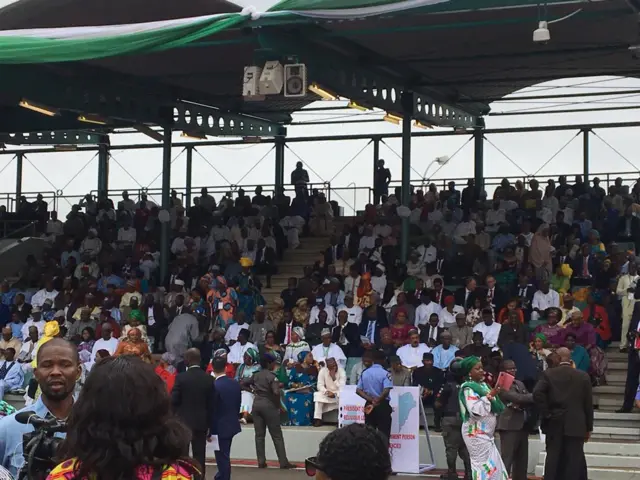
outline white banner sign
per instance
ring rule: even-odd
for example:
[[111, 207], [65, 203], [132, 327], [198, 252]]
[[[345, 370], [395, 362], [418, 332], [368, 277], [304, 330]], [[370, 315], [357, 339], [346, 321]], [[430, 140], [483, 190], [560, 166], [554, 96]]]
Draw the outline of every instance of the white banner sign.
[[364, 408], [366, 401], [356, 393], [356, 385], [346, 385], [340, 390], [339, 403], [339, 428], [355, 423], [364, 423]]
[[[392, 423], [390, 443], [390, 453], [392, 457], [392, 468], [394, 472], [405, 473], [420, 473], [419, 452], [419, 427], [420, 403], [419, 387], [393, 387], [390, 396], [390, 403], [392, 407]], [[356, 394], [356, 386], [350, 385], [342, 388], [340, 392], [339, 405], [339, 428], [354, 423], [364, 423], [364, 410], [365, 400]]]

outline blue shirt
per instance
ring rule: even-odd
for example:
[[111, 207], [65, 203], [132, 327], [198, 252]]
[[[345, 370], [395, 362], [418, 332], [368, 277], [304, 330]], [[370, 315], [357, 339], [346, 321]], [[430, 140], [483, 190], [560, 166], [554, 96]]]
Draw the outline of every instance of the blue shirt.
[[[27, 406], [11, 415], [5, 417], [0, 420], [0, 457], [3, 465], [16, 479], [20, 469], [24, 463], [22, 440], [23, 441], [23, 434], [35, 431], [33, 425], [24, 425], [19, 423], [14, 419], [17, 413], [25, 411], [33, 411], [37, 416], [44, 417], [51, 414], [40, 397], [34, 404]], [[65, 437], [65, 433], [56, 433], [55, 436], [61, 438]]]
[[106, 293], [108, 285], [111, 284], [118, 288], [123, 288], [126, 284], [125, 280], [118, 276], [114, 274], [107, 277], [103, 276], [98, 280], [98, 290], [103, 293]]
[[12, 336], [20, 340], [23, 340], [22, 335], [22, 329], [24, 325], [25, 324], [21, 322], [17, 323], [12, 322], [8, 324], [11, 328], [12, 332]]
[[390, 373], [379, 364], [375, 364], [365, 370], [364, 370], [357, 384], [357, 388], [363, 390], [368, 395], [374, 397], [379, 397], [386, 388], [393, 388], [393, 384]]
[[442, 370], [446, 370], [450, 365], [454, 359], [455, 355], [458, 350], [458, 347], [451, 345], [446, 350], [441, 346], [443, 345], [439, 345], [432, 350], [432, 354], [434, 355], [434, 367]]
[[637, 391], [635, 399], [636, 401], [640, 401], [640, 386]]

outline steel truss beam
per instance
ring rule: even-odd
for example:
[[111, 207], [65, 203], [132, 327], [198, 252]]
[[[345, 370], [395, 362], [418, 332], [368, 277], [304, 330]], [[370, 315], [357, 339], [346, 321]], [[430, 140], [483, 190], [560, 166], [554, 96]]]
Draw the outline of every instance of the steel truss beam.
[[[400, 79], [395, 79], [390, 75], [377, 72], [370, 68], [359, 68], [347, 55], [320, 48], [302, 37], [280, 33], [277, 34], [261, 33], [260, 38], [262, 46], [272, 50], [279, 56], [293, 56], [306, 65], [309, 82], [314, 82], [340, 96], [348, 98], [368, 107], [376, 107], [397, 115], [403, 115], [404, 110], [401, 104], [402, 92], [413, 90], [410, 85], [404, 85]], [[416, 120], [430, 125], [450, 127], [471, 128], [477, 126], [478, 116], [471, 112], [471, 105], [467, 108], [452, 105], [441, 99], [437, 99], [434, 95], [423, 93], [419, 91], [412, 91], [412, 117]]]
[[215, 136], [265, 137], [286, 136], [286, 128], [279, 124], [255, 117], [230, 113], [200, 105], [187, 103], [180, 103], [173, 109], [173, 130], [183, 130], [190, 133], [200, 133]]
[[101, 135], [94, 132], [74, 130], [76, 131], [56, 131], [36, 132], [22, 133], [0, 134], [0, 143], [16, 145], [95, 145], [100, 143]]

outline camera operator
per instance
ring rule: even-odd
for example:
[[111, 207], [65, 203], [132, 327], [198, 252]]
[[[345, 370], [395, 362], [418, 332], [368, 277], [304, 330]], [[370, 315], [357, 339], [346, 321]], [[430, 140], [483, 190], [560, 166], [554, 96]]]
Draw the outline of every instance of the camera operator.
[[459, 394], [460, 386], [464, 380], [460, 372], [459, 360], [455, 359], [450, 366], [449, 370], [446, 377], [446, 382], [438, 394], [436, 400], [437, 407], [441, 409], [443, 417], [442, 419], [443, 437], [445, 448], [448, 470], [446, 474], [441, 475], [441, 479], [446, 480], [457, 480], [456, 462], [459, 455], [463, 461], [465, 469], [465, 478], [472, 478], [471, 469], [470, 457], [461, 432], [462, 424], [462, 419], [460, 414], [459, 399]]
[[[0, 420], [0, 457], [3, 465], [16, 479], [20, 469], [24, 463], [23, 450], [23, 434], [35, 431], [33, 425], [19, 424], [15, 417], [19, 413], [25, 411], [33, 412], [37, 416], [42, 418], [51, 417], [64, 421], [70, 414], [74, 400], [73, 395], [75, 384], [81, 373], [81, 369], [76, 346], [62, 339], [54, 338], [40, 347], [37, 354], [37, 367], [34, 372], [37, 381], [40, 387], [41, 395], [35, 403], [15, 413]], [[55, 435], [61, 437], [65, 435], [59, 433]]]

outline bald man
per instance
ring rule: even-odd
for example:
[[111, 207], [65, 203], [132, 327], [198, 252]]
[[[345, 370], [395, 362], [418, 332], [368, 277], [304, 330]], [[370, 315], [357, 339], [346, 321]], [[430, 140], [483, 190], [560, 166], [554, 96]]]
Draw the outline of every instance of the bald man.
[[589, 440], [593, 427], [594, 415], [592, 397], [592, 387], [589, 375], [585, 372], [575, 369], [571, 361], [571, 352], [564, 347], [557, 350], [559, 365], [544, 372], [534, 390], [533, 395], [541, 416], [541, 427], [546, 436], [546, 456], [544, 480], [560, 480], [564, 479], [587, 480], [586, 460], [584, 454], [584, 443]]
[[209, 428], [213, 420], [214, 384], [214, 379], [201, 368], [201, 355], [199, 349], [191, 348], [185, 352], [184, 359], [187, 370], [177, 375], [172, 392], [172, 403], [174, 411], [192, 431], [191, 449], [194, 459], [198, 461], [204, 478], [206, 446], [207, 439], [210, 435]]

